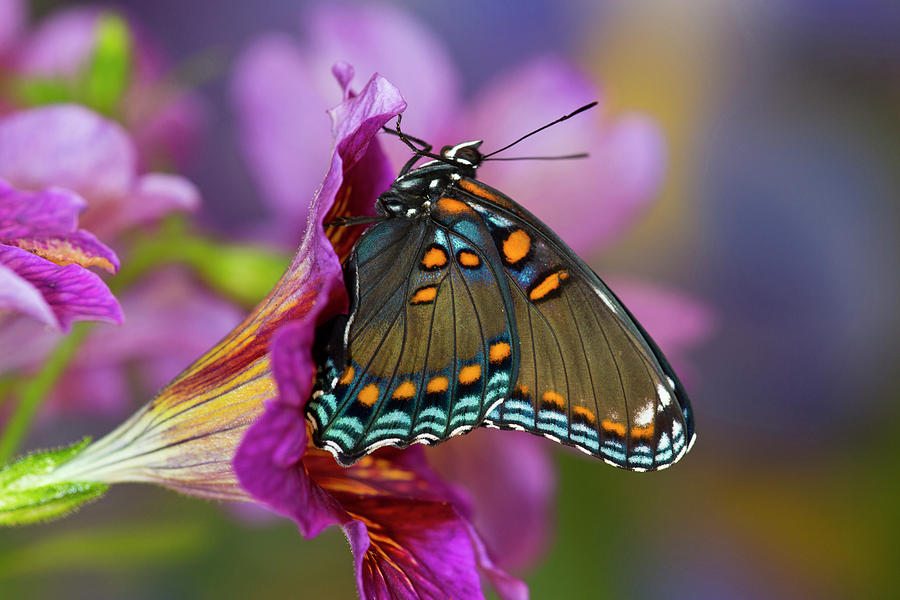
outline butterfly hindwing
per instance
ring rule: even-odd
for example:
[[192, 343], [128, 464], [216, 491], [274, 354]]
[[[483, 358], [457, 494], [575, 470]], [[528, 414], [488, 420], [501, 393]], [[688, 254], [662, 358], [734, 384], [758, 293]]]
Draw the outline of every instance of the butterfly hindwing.
[[515, 372], [511, 328], [501, 297], [510, 295], [503, 272], [490, 268], [498, 262], [487, 228], [478, 222], [445, 226], [436, 221], [388, 219], [369, 229], [359, 241], [346, 268], [355, 291], [349, 320], [344, 328], [343, 351], [331, 353], [319, 373], [317, 388], [308, 410], [314, 425], [313, 442], [332, 451], [342, 464], [349, 464], [382, 445], [406, 446], [415, 442], [433, 443], [474, 428], [507, 393]]
[[506, 273], [519, 348], [519, 368], [509, 398], [488, 414], [485, 425], [526, 430], [578, 448], [615, 465], [634, 470], [650, 470], [668, 466], [685, 453], [693, 438], [692, 414], [680, 383], [651, 339], [611, 291], [555, 234], [511, 199], [473, 179], [462, 180], [453, 196], [473, 208], [490, 232]]

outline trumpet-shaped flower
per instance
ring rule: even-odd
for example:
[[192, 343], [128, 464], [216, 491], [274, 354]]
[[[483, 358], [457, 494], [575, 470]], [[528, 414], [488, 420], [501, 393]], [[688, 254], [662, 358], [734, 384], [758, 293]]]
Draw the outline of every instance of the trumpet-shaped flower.
[[426, 465], [421, 447], [408, 451], [385, 450], [369, 457], [350, 469], [338, 466], [330, 455], [312, 447], [307, 437], [304, 407], [309, 398], [313, 368], [310, 349], [317, 325], [348, 308], [339, 257], [347, 254], [355, 238], [351, 228], [333, 229], [327, 238], [321, 226], [327, 215], [371, 213], [375, 199], [394, 177], [390, 166], [374, 137], [384, 124], [407, 106], [394, 86], [376, 74], [357, 96], [348, 90], [353, 69], [341, 64], [334, 71], [345, 90], [345, 101], [331, 111], [335, 143], [328, 172], [311, 205], [309, 225], [296, 256], [280, 283], [242, 324], [171, 383], [161, 394], [115, 431], [81, 451], [45, 477], [44, 483], [79, 482], [91, 485], [128, 481], [152, 481], [197, 496], [230, 499], [254, 498], [296, 521], [304, 535], [313, 536], [332, 523], [343, 527], [354, 551], [358, 588], [363, 598], [481, 598], [479, 570], [493, 583], [503, 598], [526, 598], [526, 587], [494, 566], [485, 547], [468, 518], [469, 509], [461, 498]]

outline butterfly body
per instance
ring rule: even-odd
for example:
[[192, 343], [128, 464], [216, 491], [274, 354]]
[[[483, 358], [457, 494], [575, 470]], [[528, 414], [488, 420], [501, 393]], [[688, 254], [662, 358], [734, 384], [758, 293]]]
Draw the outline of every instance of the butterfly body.
[[654, 470], [670, 465], [685, 453], [694, 439], [693, 416], [683, 387], [650, 337], [606, 286], [554, 233], [512, 199], [476, 180], [480, 142], [469, 142], [442, 150], [441, 158], [412, 169], [410, 163], [376, 205], [382, 220], [362, 234], [344, 267], [352, 297], [349, 317], [335, 325], [337, 335], [328, 348], [307, 413], [313, 425], [313, 441], [346, 465], [384, 445], [435, 444], [480, 426], [528, 431], [576, 448], [616, 466], [634, 470]]

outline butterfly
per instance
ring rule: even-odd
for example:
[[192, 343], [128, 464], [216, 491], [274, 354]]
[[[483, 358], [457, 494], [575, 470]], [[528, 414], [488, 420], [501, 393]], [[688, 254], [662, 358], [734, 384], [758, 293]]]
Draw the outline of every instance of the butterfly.
[[[635, 471], [663, 469], [680, 459], [695, 441], [693, 413], [683, 386], [653, 340], [609, 288], [556, 234], [519, 204], [476, 178], [477, 168], [491, 156], [556, 123], [569, 118], [596, 104], [591, 103], [488, 155], [480, 152], [481, 141], [464, 142], [433, 155], [429, 144], [401, 132], [399, 119], [394, 133], [415, 152], [388, 190], [377, 199], [378, 218], [347, 219], [344, 224], [375, 223], [360, 236], [343, 267], [351, 301], [349, 313], [331, 324], [320, 347], [315, 389], [307, 409], [314, 444], [331, 452], [345, 467], [382, 446], [405, 447], [413, 443], [436, 444], [480, 426], [527, 431], [575, 448], [615, 466]], [[424, 156], [434, 160], [414, 166]]]

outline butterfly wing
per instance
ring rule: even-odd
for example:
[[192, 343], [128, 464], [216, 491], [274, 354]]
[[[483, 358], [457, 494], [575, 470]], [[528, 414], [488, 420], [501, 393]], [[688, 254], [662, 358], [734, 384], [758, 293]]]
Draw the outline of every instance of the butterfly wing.
[[314, 426], [313, 442], [331, 451], [342, 465], [350, 464], [384, 444], [404, 447], [415, 442], [434, 443], [476, 427], [507, 394], [515, 375], [516, 358], [513, 352], [514, 327], [506, 311], [511, 295], [488, 229], [476, 220], [444, 226], [425, 219], [409, 220], [392, 217], [372, 227], [361, 237], [345, 268], [353, 294], [350, 316], [319, 372], [316, 387], [307, 412]]
[[619, 467], [634, 470], [662, 469], [680, 459], [694, 441], [693, 418], [688, 398], [679, 380], [651, 338], [596, 274], [546, 226], [511, 199], [475, 180], [464, 178], [450, 195], [471, 207], [489, 230], [505, 272], [511, 297], [510, 310], [516, 323], [519, 349], [517, 379], [508, 399], [489, 413], [483, 425], [524, 430], [570, 445]]

